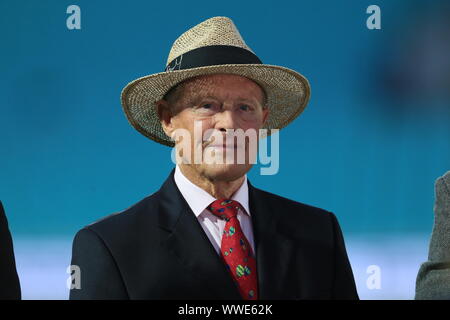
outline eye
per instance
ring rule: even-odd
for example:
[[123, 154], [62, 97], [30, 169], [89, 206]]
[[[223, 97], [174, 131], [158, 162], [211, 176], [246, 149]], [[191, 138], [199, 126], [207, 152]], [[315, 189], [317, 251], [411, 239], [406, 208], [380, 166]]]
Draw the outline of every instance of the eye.
[[240, 109], [244, 111], [250, 111], [251, 109], [251, 107], [245, 104], [244, 104], [240, 106]]
[[200, 103], [195, 107], [195, 110], [199, 113], [204, 115], [208, 115], [218, 111], [220, 108], [220, 104], [214, 101], [204, 101]]

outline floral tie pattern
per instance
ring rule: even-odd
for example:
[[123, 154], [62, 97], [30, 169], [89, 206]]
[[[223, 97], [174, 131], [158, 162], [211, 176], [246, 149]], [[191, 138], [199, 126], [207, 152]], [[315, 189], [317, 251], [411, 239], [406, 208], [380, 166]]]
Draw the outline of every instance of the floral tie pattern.
[[241, 294], [244, 300], [257, 300], [258, 296], [256, 262], [252, 249], [242, 230], [238, 219], [237, 218], [238, 209], [244, 210], [238, 201], [226, 199], [218, 199], [212, 203], [208, 208], [213, 214], [226, 221], [225, 227], [222, 235], [221, 246], [221, 256], [227, 268], [238, 287]]

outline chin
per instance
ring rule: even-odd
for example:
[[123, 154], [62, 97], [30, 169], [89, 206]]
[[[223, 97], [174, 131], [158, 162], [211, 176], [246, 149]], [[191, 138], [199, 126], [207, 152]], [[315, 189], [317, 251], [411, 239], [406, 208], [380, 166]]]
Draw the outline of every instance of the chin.
[[232, 181], [237, 179], [241, 177], [247, 173], [251, 169], [252, 165], [246, 164], [203, 164], [201, 170], [204, 176], [205, 176], [212, 180]]

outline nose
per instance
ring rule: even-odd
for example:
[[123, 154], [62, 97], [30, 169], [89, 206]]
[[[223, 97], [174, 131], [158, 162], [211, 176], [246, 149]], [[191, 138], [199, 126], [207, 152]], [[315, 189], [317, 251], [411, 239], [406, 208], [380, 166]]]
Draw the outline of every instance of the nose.
[[226, 129], [235, 129], [235, 120], [233, 116], [233, 112], [230, 110], [225, 109], [221, 112], [220, 112], [215, 115], [216, 119], [215, 127], [222, 132], [226, 133]]

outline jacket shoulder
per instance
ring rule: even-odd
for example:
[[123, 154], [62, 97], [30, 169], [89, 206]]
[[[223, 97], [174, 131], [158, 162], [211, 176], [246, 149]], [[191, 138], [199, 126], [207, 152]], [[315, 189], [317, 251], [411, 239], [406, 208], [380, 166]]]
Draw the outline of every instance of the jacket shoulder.
[[273, 211], [278, 230], [297, 239], [323, 242], [330, 246], [334, 241], [337, 229], [339, 225], [335, 216], [333, 213], [324, 209], [310, 205], [262, 190], [255, 188], [254, 195], [258, 202], [263, 202], [264, 210]]
[[264, 197], [265, 201], [269, 202], [272, 205], [279, 206], [280, 210], [279, 210], [281, 214], [296, 216], [300, 215], [311, 218], [316, 218], [320, 219], [324, 217], [329, 218], [330, 215], [333, 215], [333, 213], [324, 209], [297, 201], [288, 198], [266, 191], [253, 187], [256, 191], [259, 197]]
[[129, 231], [132, 232], [145, 220], [146, 225], [156, 225], [157, 221], [156, 213], [158, 209], [158, 200], [157, 202], [158, 195], [156, 192], [148, 196], [124, 210], [107, 215], [84, 227], [83, 229], [90, 229], [99, 235], [114, 234], [117, 236], [119, 234], [125, 234]]

